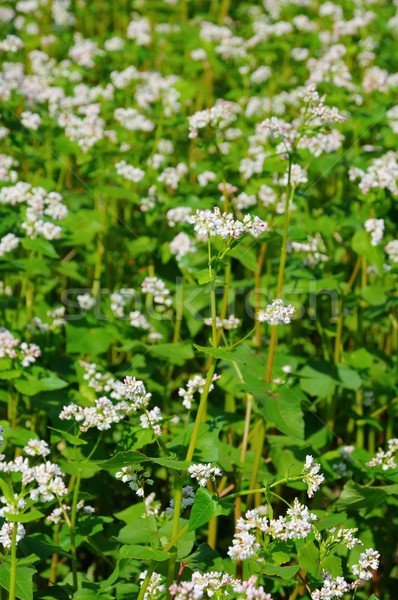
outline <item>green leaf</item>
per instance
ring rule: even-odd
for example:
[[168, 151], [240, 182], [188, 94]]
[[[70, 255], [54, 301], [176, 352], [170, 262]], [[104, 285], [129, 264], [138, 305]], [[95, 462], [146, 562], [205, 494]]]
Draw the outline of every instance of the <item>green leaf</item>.
[[[28, 567], [19, 567], [17, 564], [16, 571], [16, 578], [15, 591], [16, 597], [22, 600], [33, 600], [33, 577], [36, 572], [35, 569]], [[8, 591], [10, 590], [10, 562], [3, 562], [0, 566], [0, 586]]]
[[269, 576], [277, 576], [285, 580], [293, 578], [299, 569], [299, 566], [280, 566], [268, 564], [264, 566], [264, 573]]
[[44, 516], [44, 514], [38, 510], [34, 509], [30, 511], [23, 514], [19, 514], [5, 513], [4, 515], [7, 520], [12, 522], [23, 523], [28, 523], [36, 520]]
[[[266, 421], [274, 425], [278, 430], [292, 438], [304, 439], [304, 419], [301, 407], [302, 397], [298, 389], [294, 387], [281, 385], [276, 392], [264, 391], [261, 397], [257, 395], [260, 411]], [[250, 391], [250, 385], [247, 389]], [[264, 381], [263, 386], [265, 387]]]
[[372, 246], [370, 236], [365, 230], [359, 229], [354, 234], [352, 241], [352, 248], [357, 254], [361, 256], [365, 256], [371, 264], [377, 267], [379, 273], [381, 273], [383, 269], [384, 257], [384, 253], [380, 247]]
[[139, 545], [124, 545], [119, 549], [118, 553], [120, 558], [136, 559], [143, 560], [153, 560], [161, 562], [169, 559], [169, 554], [160, 550], [155, 549]]
[[138, 519], [134, 522], [130, 523], [122, 528], [121, 529], [117, 537], [118, 541], [124, 544], [133, 544], [131, 545], [146, 543], [158, 539], [158, 534], [156, 520], [154, 516], [149, 516], [144, 519]]
[[361, 297], [372, 306], [376, 306], [383, 305], [387, 302], [387, 298], [382, 287], [374, 286], [366, 286], [361, 289]]
[[194, 503], [191, 510], [188, 531], [193, 531], [210, 521], [211, 518], [220, 515], [229, 515], [234, 509], [234, 503], [226, 499], [220, 499], [216, 496], [212, 494], [205, 488], [199, 488], [195, 495]]
[[299, 548], [298, 555], [299, 562], [300, 568], [304, 569], [311, 575], [316, 578], [318, 577], [319, 565], [319, 560], [320, 556], [319, 549], [315, 545], [313, 541], [309, 541]]
[[75, 446], [86, 445], [87, 441], [79, 437], [73, 435], [65, 431], [61, 430], [48, 426], [47, 427], [47, 428], [59, 434], [60, 438], [65, 440]]
[[43, 533], [35, 533], [25, 536], [19, 543], [18, 547], [21, 547], [24, 554], [32, 554], [42, 559], [46, 558], [55, 552], [60, 555], [71, 559], [71, 555], [64, 551], [62, 547], [54, 543], [52, 539], [47, 535]]
[[32, 239], [28, 238], [21, 238], [21, 245], [27, 250], [32, 250], [51, 258], [59, 258], [59, 255], [51, 243], [47, 240], [39, 238]]
[[191, 360], [194, 356], [193, 350], [191, 344], [183, 342], [178, 343], [160, 344], [151, 346], [150, 351], [151, 355], [164, 360], [172, 364], [180, 366], [184, 365], [186, 361]]
[[202, 543], [195, 552], [188, 556], [184, 558], [184, 564], [192, 570], [199, 570], [203, 572], [213, 564], [215, 559], [219, 557], [219, 553], [208, 545], [207, 543]]
[[114, 340], [114, 335], [105, 329], [100, 327], [94, 328], [90, 328], [74, 326], [68, 323], [66, 327], [67, 346], [66, 348], [68, 353], [81, 355], [86, 354], [96, 356], [105, 352], [106, 352]]
[[29, 376], [25, 379], [21, 379], [15, 382], [14, 385], [17, 390], [23, 394], [29, 396], [33, 396], [41, 392], [46, 391], [52, 391], [65, 388], [68, 384], [63, 380], [59, 378], [56, 375], [52, 374], [45, 377], [40, 378]]
[[192, 464], [188, 461], [182, 461], [171, 458], [165, 458], [149, 457], [134, 451], [123, 451], [125, 452], [120, 452], [110, 459], [105, 461], [98, 461], [97, 465], [103, 469], [112, 471], [121, 469], [123, 467], [135, 464], [139, 464], [145, 462], [151, 462], [167, 468], [176, 470], [178, 471], [185, 470]]
[[365, 509], [367, 513], [377, 508], [385, 502], [387, 495], [398, 495], [398, 484], [387, 486], [369, 487], [360, 485], [349, 480], [345, 485], [338, 499], [333, 506], [335, 510], [349, 510], [353, 511]]

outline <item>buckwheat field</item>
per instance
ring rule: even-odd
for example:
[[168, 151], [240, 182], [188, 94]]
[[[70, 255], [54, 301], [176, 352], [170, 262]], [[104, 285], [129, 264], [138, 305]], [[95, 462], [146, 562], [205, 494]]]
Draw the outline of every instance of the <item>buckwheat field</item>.
[[0, 426], [0, 600], [173, 600], [212, 598], [275, 600], [398, 600], [398, 433], [394, 430], [398, 409], [398, 238], [398, 0], [10, 0], [0, 4]]

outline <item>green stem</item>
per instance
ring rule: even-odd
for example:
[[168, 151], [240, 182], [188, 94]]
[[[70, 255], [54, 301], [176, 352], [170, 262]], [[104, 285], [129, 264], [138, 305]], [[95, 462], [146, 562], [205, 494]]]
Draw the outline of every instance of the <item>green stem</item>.
[[72, 559], [72, 565], [73, 587], [75, 591], [78, 589], [77, 568], [77, 550], [76, 545], [75, 530], [77, 513], [77, 509], [78, 497], [80, 488], [81, 476], [81, 471], [79, 470], [76, 478], [73, 495], [72, 505], [71, 509], [70, 528], [71, 551]]
[[9, 600], [15, 600], [16, 582], [17, 555], [17, 522], [13, 523], [13, 527], [11, 543], [10, 566], [10, 581], [9, 596]]

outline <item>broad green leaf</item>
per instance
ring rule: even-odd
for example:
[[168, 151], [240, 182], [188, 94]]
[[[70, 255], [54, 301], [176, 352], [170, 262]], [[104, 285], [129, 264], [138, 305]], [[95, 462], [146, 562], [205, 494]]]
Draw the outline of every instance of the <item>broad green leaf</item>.
[[38, 510], [34, 509], [30, 511], [23, 514], [19, 514], [5, 513], [4, 515], [7, 520], [12, 522], [23, 523], [28, 523], [36, 520], [42, 517], [44, 517], [44, 513], [43, 513]]
[[117, 537], [118, 541], [124, 544], [141, 544], [150, 542], [152, 543], [156, 540], [161, 540], [158, 536], [157, 526], [155, 517], [149, 516], [144, 519], [138, 519], [134, 522], [128, 524], [121, 529]]
[[75, 446], [86, 445], [87, 441], [79, 437], [73, 435], [68, 432], [61, 430], [48, 426], [48, 429], [55, 432], [59, 435], [61, 439], [65, 439], [68, 442]]
[[124, 558], [144, 560], [154, 560], [160, 562], [168, 560], [169, 554], [160, 550], [154, 549], [149, 547], [138, 545], [125, 545], [120, 548], [118, 552], [119, 558]]
[[31, 239], [29, 238], [22, 238], [21, 241], [21, 245], [27, 250], [31, 250], [44, 255], [51, 258], [60, 258], [57, 252], [51, 243], [47, 240], [40, 238]]
[[373, 306], [377, 306], [385, 304], [387, 300], [387, 297], [382, 287], [374, 286], [366, 286], [361, 289], [361, 295], [364, 300], [369, 304]]
[[192, 345], [188, 343], [180, 342], [181, 343], [169, 344], [162, 344], [154, 345], [150, 347], [150, 353], [151, 355], [164, 360], [172, 364], [180, 366], [184, 365], [186, 361], [190, 360], [195, 356], [192, 349]]
[[192, 507], [189, 522], [189, 531], [193, 531], [210, 521], [213, 517], [221, 515], [229, 515], [234, 509], [234, 503], [226, 499], [220, 499], [216, 496], [212, 494], [205, 488], [199, 488], [195, 495], [194, 503]]
[[184, 564], [193, 571], [196, 570], [204, 571], [211, 566], [214, 562], [219, 556], [218, 552], [212, 548], [206, 543], [202, 543], [195, 552], [188, 556], [184, 558]]
[[[16, 580], [15, 593], [17, 598], [21, 600], [33, 600], [33, 582], [32, 580], [36, 570], [30, 567], [21, 567], [17, 565], [16, 572]], [[10, 562], [3, 562], [0, 566], [0, 586], [8, 591], [10, 590]]]
[[29, 376], [25, 379], [21, 379], [15, 382], [14, 385], [17, 390], [23, 394], [29, 396], [33, 396], [41, 392], [48, 391], [52, 391], [65, 388], [68, 384], [63, 380], [59, 378], [55, 375], [50, 375], [45, 377], [39, 378], [33, 376]]
[[106, 352], [114, 340], [114, 335], [102, 327], [91, 328], [74, 326], [69, 323], [66, 326], [67, 348], [68, 353], [81, 355], [86, 354], [96, 356], [105, 352]]
[[264, 566], [264, 573], [269, 576], [277, 576], [284, 580], [287, 580], [293, 578], [299, 569], [299, 566], [291, 565], [293, 566], [280, 566], [268, 564]]
[[305, 569], [309, 573], [315, 578], [319, 577], [318, 576], [319, 566], [319, 560], [320, 556], [319, 549], [315, 545], [313, 541], [309, 541], [299, 548], [298, 555], [299, 562], [300, 568]]

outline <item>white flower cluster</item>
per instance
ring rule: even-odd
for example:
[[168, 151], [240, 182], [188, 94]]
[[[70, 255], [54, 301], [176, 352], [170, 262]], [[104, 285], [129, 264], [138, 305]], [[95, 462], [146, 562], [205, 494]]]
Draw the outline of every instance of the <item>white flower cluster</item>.
[[56, 330], [65, 324], [65, 306], [64, 306], [47, 311], [47, 316], [51, 318], [52, 322], [48, 323], [43, 321], [40, 317], [33, 317], [32, 322], [26, 326], [30, 331], [38, 331], [43, 332]]
[[172, 300], [170, 290], [167, 289], [165, 283], [160, 279], [156, 277], [146, 277], [142, 283], [142, 292], [145, 294], [149, 294], [153, 295], [153, 300], [155, 304], [162, 305], [169, 308], [172, 304]]
[[117, 174], [121, 176], [127, 180], [137, 183], [141, 181], [145, 177], [145, 172], [141, 169], [129, 164], [123, 160], [118, 162], [115, 166], [116, 168]]
[[[68, 519], [67, 514], [71, 511], [71, 507], [63, 503], [61, 506], [55, 508], [46, 518], [47, 521], [54, 524], [59, 524], [64, 520]], [[86, 515], [91, 515], [95, 513], [95, 509], [89, 505], [85, 505], [85, 500], [81, 500], [76, 504], [76, 509], [77, 513], [82, 513]]]
[[138, 131], [151, 132], [155, 126], [153, 122], [140, 113], [137, 109], [131, 108], [117, 108], [114, 112], [114, 117], [116, 121], [120, 122], [122, 126], [126, 129], [130, 131]]
[[29, 111], [25, 111], [21, 113], [21, 121], [22, 125], [28, 129], [35, 131], [38, 129], [41, 124], [41, 117], [37, 113], [33, 113]]
[[116, 478], [121, 479], [124, 483], [129, 483], [129, 487], [136, 493], [136, 495], [143, 498], [145, 495], [144, 485], [153, 485], [153, 481], [150, 477], [151, 475], [150, 470], [139, 465], [132, 465], [130, 466], [122, 467], [121, 471], [118, 471], [115, 475]]
[[374, 160], [366, 171], [355, 167], [349, 168], [349, 175], [351, 182], [359, 178], [360, 180], [358, 186], [362, 193], [366, 194], [373, 189], [388, 189], [394, 196], [398, 196], [398, 189], [397, 185], [398, 175], [398, 152], [390, 151], [380, 157]]
[[228, 550], [228, 555], [234, 560], [243, 560], [256, 555], [262, 547], [258, 540], [259, 535], [268, 536], [285, 541], [291, 539], [304, 539], [311, 531], [313, 521], [317, 520], [316, 514], [310, 513], [308, 507], [299, 503], [296, 497], [292, 507], [288, 509], [285, 517], [281, 516], [277, 519], [268, 520], [264, 515], [266, 512], [266, 507], [247, 511], [244, 518], [237, 519], [237, 530], [234, 536], [232, 543]]
[[[24, 182], [18, 182], [16, 185], [0, 189], [0, 203], [14, 205], [25, 203], [26, 205], [25, 221], [22, 223], [22, 227], [28, 237], [34, 238], [40, 235], [49, 240], [61, 237], [61, 227], [48, 220], [49, 218], [55, 221], [61, 220], [65, 218], [68, 212], [67, 208], [62, 202], [62, 196], [56, 192], [47, 192], [44, 188], [38, 187], [33, 187], [29, 184]], [[15, 245], [15, 238], [13, 242]]]
[[369, 548], [365, 550], [365, 552], [360, 554], [359, 560], [358, 564], [353, 565], [352, 568], [353, 573], [361, 580], [370, 580], [373, 574], [372, 572], [378, 569], [379, 563], [380, 553], [370, 548]]
[[279, 299], [275, 299], [271, 304], [267, 305], [266, 309], [258, 312], [257, 318], [259, 322], [266, 322], [272, 325], [288, 324], [291, 322], [291, 318], [294, 314], [295, 310], [293, 306], [289, 305], [285, 306], [283, 300]]
[[341, 543], [345, 545], [348, 549], [352, 549], [359, 545], [363, 545], [363, 543], [357, 538], [353, 535], [359, 530], [356, 528], [347, 529], [341, 528], [338, 529], [334, 527], [329, 529], [328, 545], [336, 543]]
[[[190, 506], [194, 503], [194, 498], [195, 494], [193, 486], [184, 486], [182, 489], [181, 512], [186, 508]], [[174, 501], [175, 500], [171, 499], [169, 505], [166, 509], [165, 514], [170, 515], [174, 513]]]
[[384, 471], [397, 468], [397, 464], [395, 460], [395, 455], [398, 449], [398, 438], [393, 438], [388, 440], [387, 444], [388, 448], [386, 451], [379, 449], [375, 457], [365, 464], [370, 467], [375, 467], [379, 466]]
[[222, 477], [222, 471], [217, 467], [212, 467], [210, 463], [206, 464], [202, 464], [198, 463], [200, 464], [195, 464], [188, 467], [188, 471], [191, 477], [197, 481], [201, 487], [205, 487], [209, 480], [214, 481], [216, 477]]
[[320, 263], [328, 260], [328, 256], [323, 253], [325, 248], [323, 241], [319, 234], [314, 235], [316, 236], [308, 236], [306, 242], [293, 242], [295, 241], [288, 242], [287, 248], [288, 252], [303, 253], [307, 254], [304, 260], [304, 264], [311, 267]]
[[[179, 388], [178, 395], [183, 398], [182, 404], [187, 410], [191, 410], [194, 395], [196, 392], [203, 393], [204, 387], [207, 380], [200, 375], [196, 375], [188, 380], [186, 388]], [[213, 382], [217, 380], [219, 376], [215, 374], [212, 379]], [[215, 388], [212, 382], [209, 388], [209, 392]]]
[[19, 244], [19, 238], [12, 233], [8, 233], [0, 239], [0, 257], [1, 257], [15, 249]]
[[365, 221], [364, 226], [365, 230], [371, 234], [371, 245], [375, 246], [379, 245], [382, 241], [384, 230], [384, 219], [376, 219], [372, 218]]
[[325, 479], [323, 475], [319, 474], [320, 468], [321, 468], [319, 464], [315, 463], [313, 458], [311, 455], [307, 455], [305, 464], [303, 470], [301, 474], [303, 480], [308, 487], [307, 493], [309, 498], [312, 498], [314, 494], [319, 488]]
[[[30, 466], [27, 458], [20, 456], [11, 461], [7, 462], [0, 462], [0, 472], [5, 473], [19, 473], [21, 476], [22, 484], [26, 493], [33, 502], [48, 502], [65, 495], [69, 492], [63, 480], [64, 474], [58, 465], [47, 461], [37, 465]], [[15, 511], [19, 507], [16, 505]]]
[[96, 302], [95, 298], [89, 293], [84, 293], [86, 294], [81, 294], [76, 297], [78, 298], [76, 298], [80, 308], [84, 310], [89, 310], [95, 306]]
[[4, 328], [0, 328], [0, 358], [4, 358], [7, 357], [13, 359], [17, 359], [23, 367], [27, 367], [36, 362], [36, 359], [41, 356], [41, 350], [36, 344], [32, 343], [23, 342], [18, 338], [17, 338], [8, 330]]
[[[156, 572], [152, 572], [146, 591], [143, 597], [144, 600], [157, 600], [161, 598], [165, 597], [165, 592], [166, 588], [164, 584], [166, 579], [161, 575]], [[147, 575], [147, 571], [146, 570], [139, 574], [139, 578], [140, 580], [144, 581]]]
[[178, 208], [173, 208], [167, 211], [166, 218], [170, 227], [174, 227], [178, 223], [189, 223], [192, 212], [192, 209], [189, 207], [176, 207]]
[[10, 548], [12, 544], [12, 540], [14, 529], [16, 526], [17, 528], [16, 541], [17, 543], [24, 537], [25, 533], [25, 527], [20, 523], [8, 522], [7, 520], [2, 526], [0, 530], [0, 542], [4, 548]]
[[[176, 600], [190, 600], [203, 598], [220, 597], [234, 597], [237, 600], [272, 600], [271, 594], [265, 592], [263, 586], [256, 587], [258, 577], [254, 575], [245, 581], [240, 580], [222, 572], [212, 571], [208, 573], [202, 573], [194, 571], [190, 581], [183, 581], [170, 587], [170, 592]], [[234, 592], [233, 596], [231, 592]]]
[[4, 39], [0, 41], [0, 52], [16, 52], [24, 47], [23, 41], [18, 37], [9, 33]]
[[5, 154], [0, 154], [0, 182], [11, 182], [13, 183], [17, 181], [18, 175], [16, 171], [11, 168], [18, 166], [18, 162], [10, 156]]
[[[241, 319], [237, 318], [233, 313], [228, 318], [222, 319], [220, 317], [216, 317], [216, 328], [218, 329], [233, 330], [239, 327], [241, 323]], [[211, 326], [213, 321], [211, 317], [204, 319], [204, 323], [209, 326]]]
[[214, 207], [213, 212], [208, 209], [204, 210], [197, 210], [195, 215], [191, 217], [190, 222], [194, 225], [194, 229], [200, 240], [207, 240], [208, 237], [219, 236], [225, 239], [237, 239], [244, 234], [248, 233], [254, 237], [258, 237], [263, 233], [269, 230], [268, 224], [260, 219], [258, 216], [251, 217], [250, 215], [245, 215], [243, 221], [235, 220], [231, 213], [221, 213], [219, 207]]
[[236, 113], [241, 111], [240, 106], [235, 103], [219, 99], [214, 106], [208, 109], [196, 112], [188, 118], [189, 122], [189, 138], [193, 139], [198, 137], [198, 131], [207, 127], [208, 126], [219, 129], [223, 129], [236, 119]]
[[124, 310], [126, 306], [133, 298], [137, 296], [136, 291], [132, 288], [122, 288], [110, 294], [111, 309], [114, 315], [118, 318], [123, 318], [125, 315]]
[[396, 239], [391, 241], [385, 246], [385, 250], [388, 255], [389, 260], [390, 260], [395, 263], [398, 263], [398, 240]]
[[340, 576], [334, 577], [324, 572], [324, 582], [322, 588], [319, 590], [315, 590], [311, 595], [312, 600], [333, 600], [336, 598], [342, 598], [345, 594], [353, 589], [353, 584], [346, 582], [344, 578]]
[[184, 581], [178, 584], [174, 584], [169, 588], [174, 600], [181, 600], [197, 598], [216, 597], [224, 597], [227, 593], [223, 588], [234, 584], [235, 580], [232, 576], [224, 573], [213, 571], [206, 573], [202, 573], [195, 571], [193, 573], [190, 581]]
[[180, 182], [182, 178], [188, 171], [187, 165], [183, 162], [179, 162], [176, 167], [168, 167], [158, 176], [157, 181], [164, 184], [166, 188], [170, 188], [173, 190], [177, 190]]
[[111, 392], [110, 396], [120, 401], [115, 404], [107, 397], [103, 396], [95, 400], [93, 406], [81, 407], [74, 403], [64, 406], [58, 418], [64, 420], [74, 420], [80, 424], [80, 431], [85, 432], [90, 429], [106, 430], [116, 423], [138, 411], [143, 413], [140, 417], [141, 427], [146, 428], [151, 428], [156, 436], [161, 434], [159, 423], [162, 419], [161, 411], [157, 406], [148, 412], [147, 408], [152, 395], [147, 392], [143, 382], [132, 377], [126, 377], [123, 383], [117, 382], [112, 378], [108, 378], [100, 375], [97, 382], [99, 387], [96, 387], [96, 378], [95, 364], [81, 363], [86, 370], [87, 378], [93, 388], [101, 391], [106, 388]]
[[188, 254], [196, 253], [197, 249], [195, 243], [186, 233], [180, 231], [169, 244], [170, 252], [173, 256], [176, 256], [177, 261], [179, 261]]

